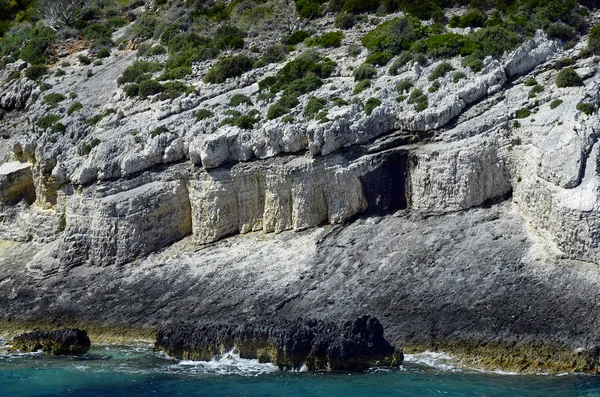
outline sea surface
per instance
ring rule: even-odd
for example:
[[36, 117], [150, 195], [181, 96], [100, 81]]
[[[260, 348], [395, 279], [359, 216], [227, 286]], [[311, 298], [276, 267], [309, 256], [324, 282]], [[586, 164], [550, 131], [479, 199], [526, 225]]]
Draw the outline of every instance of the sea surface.
[[231, 353], [220, 359], [205, 363], [175, 360], [160, 353], [153, 352], [150, 346], [123, 346], [96, 347], [83, 356], [73, 357], [51, 357], [40, 353], [18, 354], [0, 351], [0, 396], [279, 396], [330, 396], [339, 397], [366, 396], [532, 396], [600, 396], [600, 377], [574, 374], [559, 376], [537, 375], [522, 375], [484, 372], [457, 367], [449, 356], [437, 353], [426, 353], [406, 356], [404, 366], [396, 370], [374, 369], [364, 374], [336, 373], [282, 372], [272, 365], [259, 363], [253, 360], [243, 360]]

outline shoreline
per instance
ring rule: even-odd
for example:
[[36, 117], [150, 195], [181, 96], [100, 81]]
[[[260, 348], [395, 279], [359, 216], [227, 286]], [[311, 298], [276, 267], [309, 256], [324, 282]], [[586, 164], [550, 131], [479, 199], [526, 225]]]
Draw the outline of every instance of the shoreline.
[[[539, 375], [558, 376], [566, 374], [577, 374], [598, 375], [599, 358], [588, 351], [544, 343], [523, 344], [509, 343], [489, 343], [481, 346], [474, 342], [447, 342], [437, 341], [433, 343], [415, 344], [393, 344], [409, 357], [427, 354], [440, 357], [446, 356], [450, 359], [453, 369], [512, 375]], [[80, 323], [62, 323], [0, 320], [0, 340], [8, 341], [19, 334], [39, 329], [50, 330], [62, 328], [78, 328], [86, 330], [92, 343], [92, 348], [117, 346], [132, 347], [144, 346], [154, 351], [156, 328], [144, 328], [121, 325], [117, 326], [95, 325]]]

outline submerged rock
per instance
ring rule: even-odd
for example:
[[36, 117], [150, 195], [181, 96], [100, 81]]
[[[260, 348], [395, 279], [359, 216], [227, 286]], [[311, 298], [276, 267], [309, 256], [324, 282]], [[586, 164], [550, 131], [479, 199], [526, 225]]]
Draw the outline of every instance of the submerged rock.
[[25, 352], [32, 352], [40, 350], [55, 355], [71, 355], [84, 354], [89, 350], [91, 343], [86, 331], [78, 329], [63, 329], [50, 331], [44, 330], [39, 330], [29, 333], [25, 333], [13, 339], [12, 344], [13, 349]]
[[403, 354], [390, 344], [383, 336], [383, 327], [376, 318], [369, 316], [362, 316], [353, 321], [349, 321], [339, 325], [331, 322], [311, 320], [277, 321], [263, 321], [241, 325], [225, 324], [174, 324], [164, 327], [157, 332], [156, 341], [156, 349], [161, 350], [177, 358], [207, 361], [235, 348], [239, 351], [240, 357], [248, 359], [257, 359], [261, 362], [271, 362], [283, 369], [300, 369], [304, 364], [310, 370], [347, 370], [360, 371], [375, 366], [396, 366], [402, 364]]

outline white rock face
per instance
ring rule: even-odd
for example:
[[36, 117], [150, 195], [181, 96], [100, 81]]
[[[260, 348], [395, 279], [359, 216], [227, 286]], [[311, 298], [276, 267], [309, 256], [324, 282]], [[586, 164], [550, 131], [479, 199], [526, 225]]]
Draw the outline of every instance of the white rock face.
[[32, 173], [32, 165], [28, 163], [11, 162], [0, 165], [0, 204], [5, 204], [18, 201], [24, 199], [33, 202], [35, 199], [35, 192], [34, 181]]
[[478, 136], [455, 144], [432, 144], [421, 147], [411, 153], [409, 178], [411, 195], [410, 196], [411, 208], [428, 213], [442, 213], [462, 210], [483, 204], [487, 200], [504, 196], [512, 190], [507, 169], [498, 152], [498, 142], [494, 138]]
[[191, 215], [186, 186], [178, 181], [168, 182], [154, 181], [135, 187], [114, 192], [104, 191], [102, 185], [82, 191], [67, 192], [66, 203], [66, 227], [61, 242], [55, 253], [65, 268], [85, 262], [100, 266], [126, 263], [140, 256], [158, 249], [178, 240], [191, 232]]
[[525, 74], [544, 62], [553, 54], [557, 51], [557, 47], [556, 42], [549, 40], [543, 31], [539, 30], [536, 34], [533, 39], [527, 42], [513, 53], [510, 59], [505, 65], [505, 69], [508, 76], [512, 77]]

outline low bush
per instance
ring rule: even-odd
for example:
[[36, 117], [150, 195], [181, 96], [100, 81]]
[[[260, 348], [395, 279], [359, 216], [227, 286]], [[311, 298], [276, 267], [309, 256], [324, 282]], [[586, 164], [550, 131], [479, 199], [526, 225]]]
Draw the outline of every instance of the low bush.
[[68, 108], [67, 113], [68, 115], [72, 115], [75, 112], [83, 108], [83, 105], [79, 102], [75, 102]]
[[129, 84], [124, 87], [124, 91], [126, 96], [129, 97], [134, 97], [138, 95], [139, 93], [139, 84]]
[[48, 105], [52, 108], [56, 108], [60, 102], [64, 101], [67, 97], [59, 93], [50, 93], [45, 96], [42, 102], [43, 104]]
[[521, 119], [529, 117], [531, 115], [531, 111], [527, 108], [520, 108], [516, 113], [516, 118]]
[[225, 24], [218, 27], [215, 31], [213, 35], [213, 41], [215, 48], [221, 50], [242, 49], [244, 46], [244, 38], [246, 35], [246, 33], [237, 27]]
[[524, 83], [525, 86], [532, 87], [538, 85], [538, 83], [536, 79], [535, 78], [531, 78], [527, 80]]
[[483, 27], [487, 19], [488, 19], [487, 14], [479, 9], [471, 9], [461, 16], [453, 15], [449, 22], [449, 27], [458, 27], [462, 28], [473, 27]]
[[163, 125], [159, 126], [150, 132], [150, 136], [153, 138], [161, 134], [170, 132], [169, 131], [169, 130], [166, 126]]
[[346, 106], [349, 104], [347, 101], [342, 98], [338, 97], [335, 97], [331, 99], [331, 101], [334, 105], [339, 107]]
[[454, 68], [451, 64], [447, 62], [443, 62], [434, 68], [433, 72], [431, 73], [429, 77], [428, 76], [429, 81], [433, 81], [443, 77], [448, 73], [454, 70]]
[[195, 91], [195, 89], [193, 86], [189, 86], [181, 82], [176, 81], [174, 82], [167, 82], [162, 84], [163, 90], [160, 94], [160, 100], [174, 99], [182, 95], [191, 93]]
[[469, 56], [464, 58], [463, 58], [461, 62], [461, 65], [466, 68], [467, 67], [471, 69], [472, 71], [476, 73], [480, 71], [484, 68], [484, 64], [482, 60], [479, 58], [475, 56]]
[[544, 91], [544, 87], [538, 84], [536, 84], [536, 85], [532, 87], [531, 92], [530, 90], [529, 98], [535, 98], [537, 95], [538, 94]]
[[314, 96], [309, 99], [309, 100], [304, 112], [306, 117], [309, 119], [314, 119], [321, 110], [326, 106], [327, 102], [325, 99], [319, 98]]
[[132, 27], [132, 32], [136, 38], [140, 38], [144, 40], [153, 38], [157, 29], [160, 25], [160, 22], [156, 15], [146, 12], [145, 12], [137, 19], [135, 24]]
[[328, 48], [339, 47], [343, 38], [344, 38], [344, 34], [340, 31], [335, 31], [333, 32], [329, 32], [321, 36], [310, 38], [306, 40], [306, 44], [308, 47], [317, 46]]
[[121, 76], [117, 79], [117, 83], [121, 85], [128, 83], [140, 83], [151, 78], [151, 74], [159, 71], [163, 69], [163, 66], [159, 63], [143, 61], [137, 61], [125, 69]]
[[563, 101], [559, 99], [555, 99], [550, 103], [550, 107], [551, 109], [555, 109], [563, 103]]
[[103, 47], [96, 53], [96, 57], [99, 58], [105, 58], [109, 57], [111, 53], [109, 48]]
[[138, 92], [138, 96], [145, 98], [149, 96], [154, 95], [161, 93], [165, 91], [165, 87], [156, 81], [151, 79], [143, 81], [139, 84]]
[[590, 115], [594, 113], [596, 109], [595, 105], [591, 103], [588, 103], [582, 102], [577, 104], [576, 109], [586, 114], [586, 115]]
[[394, 55], [389, 52], [386, 51], [382, 52], [376, 52], [371, 54], [366, 58], [365, 63], [380, 66], [386, 65], [393, 57], [393, 56]]
[[334, 25], [336, 28], [345, 30], [350, 29], [355, 25], [356, 21], [354, 14], [346, 12], [339, 13], [335, 20]]
[[401, 80], [396, 84], [396, 88], [398, 92], [398, 93], [402, 94], [404, 93], [408, 93], [413, 86], [414, 85], [411, 81], [407, 80]]
[[590, 31], [587, 48], [591, 53], [596, 55], [600, 55], [600, 25], [595, 25]]
[[61, 117], [57, 115], [48, 115], [39, 119], [36, 123], [37, 126], [45, 130], [49, 128], [50, 128], [61, 119]]
[[365, 112], [367, 115], [371, 115], [375, 108], [376, 108], [381, 105], [381, 101], [377, 98], [370, 98], [366, 101], [365, 106]]
[[365, 35], [362, 40], [362, 44], [371, 52], [388, 52], [394, 55], [399, 54], [403, 51], [408, 50], [414, 42], [426, 36], [427, 32], [426, 28], [415, 18], [408, 16], [401, 19], [397, 18], [383, 23], [378, 26]]
[[288, 53], [287, 47], [280, 45], [271, 45], [266, 48], [263, 53], [261, 57], [261, 61], [265, 64], [276, 63], [285, 60]]
[[236, 107], [242, 104], [254, 105], [253, 104], [251, 100], [248, 96], [247, 96], [243, 94], [235, 94], [230, 98], [229, 105], [233, 107]]
[[277, 103], [275, 104], [270, 106], [267, 112], [267, 119], [270, 120], [277, 118], [286, 114], [290, 111], [289, 109]]
[[214, 113], [211, 111], [207, 109], [204, 108], [199, 110], [194, 113], [194, 117], [195, 117], [197, 121], [200, 121], [214, 117]]
[[295, 0], [295, 6], [296, 10], [301, 18], [307, 19], [311, 19], [320, 17], [323, 11], [319, 1], [317, 0]]
[[288, 45], [296, 45], [302, 42], [311, 36], [311, 34], [305, 31], [301, 30], [297, 30], [290, 35], [286, 37], [282, 40], [282, 43]]
[[560, 88], [569, 87], [575, 87], [583, 85], [583, 81], [581, 77], [577, 74], [573, 68], [566, 68], [559, 72], [556, 79], [556, 86]]
[[381, 0], [345, 0], [345, 1], [341, 9], [344, 12], [354, 14], [374, 12], [378, 9], [381, 4]]
[[360, 80], [356, 85], [352, 93], [356, 95], [359, 94], [368, 88], [371, 87], [371, 81], [369, 80]]
[[415, 108], [417, 112], [421, 112], [425, 110], [428, 106], [429, 104], [427, 95], [423, 93], [424, 92], [418, 89], [414, 89], [411, 93], [409, 97], [408, 103], [413, 104], [415, 104]]
[[399, 55], [397, 59], [393, 62], [388, 71], [390, 75], [397, 75], [400, 73], [400, 69], [407, 65], [407, 64], [413, 60], [414, 56], [413, 52], [408, 51], [404, 51]]
[[372, 65], [366, 64], [361, 64], [353, 73], [353, 74], [355, 81], [369, 80], [376, 76], [377, 74], [377, 70]]
[[466, 78], [466, 74], [464, 72], [458, 71], [453, 74], [453, 81], [454, 83], [458, 83], [461, 80]]
[[47, 68], [43, 65], [31, 65], [25, 70], [24, 75], [29, 79], [33, 80], [37, 80], [39, 79], [47, 73]]
[[226, 57], [217, 62], [208, 72], [205, 76], [203, 80], [207, 83], [217, 84], [225, 82], [229, 78], [241, 76], [244, 73], [252, 69], [253, 59], [245, 55], [233, 55], [235, 56]]
[[428, 92], [433, 93], [439, 91], [439, 90], [441, 87], [441, 85], [439, 81], [437, 80], [436, 79], [428, 89]]

